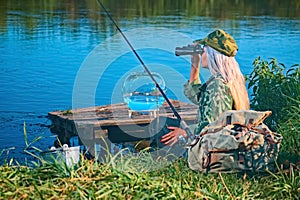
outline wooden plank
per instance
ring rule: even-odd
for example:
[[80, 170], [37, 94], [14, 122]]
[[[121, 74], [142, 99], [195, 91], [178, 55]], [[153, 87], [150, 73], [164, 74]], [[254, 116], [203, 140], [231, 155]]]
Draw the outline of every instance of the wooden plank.
[[[76, 109], [70, 110], [49, 112], [48, 116], [52, 123], [51, 131], [59, 136], [60, 139], [65, 140], [70, 136], [78, 134], [78, 129], [82, 133], [86, 134], [84, 137], [92, 139], [95, 135], [95, 131], [107, 134], [110, 139], [114, 139], [116, 141], [127, 141], [135, 139], [142, 132], [146, 132], [145, 126], [151, 122], [155, 118], [152, 116], [139, 113], [133, 113], [130, 119], [128, 115], [128, 106], [124, 103]], [[172, 104], [183, 119], [189, 123], [196, 123], [198, 108], [196, 105], [186, 103], [175, 100], [171, 100]], [[159, 111], [159, 116], [175, 117], [170, 107], [165, 102]], [[131, 130], [132, 125], [137, 125]], [[126, 132], [127, 132], [131, 135], [129, 137]], [[147, 133], [143, 134], [147, 136]]]
[[[136, 123], [148, 123], [151, 121], [151, 117], [148, 115], [134, 113], [130, 119], [128, 116], [128, 109], [126, 105], [122, 103], [123, 104], [117, 104], [105, 106], [92, 107], [88, 108], [77, 109], [68, 111], [56, 111], [48, 113], [50, 120], [57, 120], [54, 118], [59, 118], [59, 120], [65, 119], [72, 121], [89, 121], [93, 122], [100, 121], [100, 125], [117, 125], [117, 121], [122, 124], [129, 124], [133, 121]], [[177, 111], [180, 115], [184, 115], [187, 118], [193, 119], [197, 113], [197, 106], [185, 103], [179, 103], [173, 100], [174, 106]], [[170, 116], [170, 117], [174, 116], [172, 111], [165, 103], [159, 111], [159, 116]]]

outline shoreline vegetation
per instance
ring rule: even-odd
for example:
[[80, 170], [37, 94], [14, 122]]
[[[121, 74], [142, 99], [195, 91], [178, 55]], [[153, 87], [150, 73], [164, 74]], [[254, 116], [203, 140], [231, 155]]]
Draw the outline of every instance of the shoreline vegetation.
[[[195, 0], [184, 1], [180, 0], [145, 0], [141, 1], [131, 0], [124, 1], [114, 0], [103, 0], [104, 5], [108, 8], [112, 8], [109, 11], [121, 27], [126, 27], [126, 24], [122, 24], [122, 19], [140, 19], [152, 17], [168, 16], [173, 17], [191, 20], [194, 16], [211, 17], [220, 20], [220, 27], [224, 20], [245, 19], [255, 17], [262, 17], [275, 16], [279, 18], [289, 18], [292, 20], [300, 17], [300, 2], [297, 0], [289, 0], [277, 2], [279, 0], [255, 0], [251, 1], [241, 0], [225, 0], [221, 1]], [[84, 16], [91, 28], [100, 33], [102, 32], [111, 33], [116, 31], [114, 27], [109, 25], [109, 23], [95, 0], [75, 0], [69, 3], [69, 0], [55, 0], [47, 1], [33, 0], [24, 4], [16, 0], [9, 0], [0, 7], [0, 16], [4, 18], [0, 23], [1, 34], [7, 34], [9, 26], [8, 19], [13, 18], [15, 22], [13, 25], [17, 27], [22, 27], [28, 35], [32, 35], [36, 34], [35, 29], [39, 27], [42, 20], [38, 16], [43, 9], [44, 11], [43, 17], [48, 22], [46, 26], [56, 24], [60, 21], [68, 20], [71, 21], [70, 25], [75, 33], [81, 30], [80, 24], [77, 20]], [[187, 20], [182, 20], [181, 24], [176, 24], [179, 26], [184, 26]], [[235, 15], [237, 13], [243, 13], [243, 17]], [[66, 13], [61, 20], [60, 13]], [[174, 10], [178, 10], [175, 17], [173, 13]], [[156, 24], [161, 22], [159, 20], [155, 20]], [[239, 25], [235, 24], [236, 28], [239, 29]], [[7, 16], [5, 13], [11, 13]]]
[[[270, 128], [284, 136], [277, 164], [277, 171], [258, 174], [207, 174], [194, 172], [188, 168], [186, 160], [182, 158], [170, 163], [165, 160], [153, 160], [149, 157], [128, 157], [120, 156], [110, 158], [108, 163], [99, 163], [92, 159], [84, 159], [83, 155], [76, 165], [68, 166], [64, 163], [57, 161], [49, 162], [39, 157], [34, 161], [22, 164], [12, 159], [0, 166], [0, 199], [297, 199], [300, 194], [300, 100], [300, 69], [298, 64], [286, 68], [283, 63], [278, 63], [276, 59], [262, 60], [258, 57], [253, 63], [254, 68], [252, 73], [246, 76], [247, 86], [251, 92], [251, 109], [258, 110], [272, 110], [272, 118], [265, 122]], [[33, 143], [40, 139], [38, 138], [28, 143], [26, 136], [26, 129], [24, 129], [25, 142], [29, 148], [34, 149]], [[26, 152], [32, 152], [25, 149]]]

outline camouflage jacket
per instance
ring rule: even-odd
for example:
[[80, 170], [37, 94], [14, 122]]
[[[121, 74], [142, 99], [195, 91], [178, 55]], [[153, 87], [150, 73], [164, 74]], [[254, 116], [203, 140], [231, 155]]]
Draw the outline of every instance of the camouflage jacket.
[[196, 127], [192, 126], [194, 129], [194, 135], [198, 135], [205, 126], [211, 122], [215, 120], [224, 112], [228, 110], [232, 110], [233, 106], [233, 99], [231, 95], [230, 90], [223, 80], [221, 76], [214, 77], [212, 76], [208, 81], [203, 84], [201, 84], [200, 80], [196, 80], [191, 83], [188, 82], [184, 84], [184, 94], [190, 101], [199, 106], [198, 113], [198, 123]]

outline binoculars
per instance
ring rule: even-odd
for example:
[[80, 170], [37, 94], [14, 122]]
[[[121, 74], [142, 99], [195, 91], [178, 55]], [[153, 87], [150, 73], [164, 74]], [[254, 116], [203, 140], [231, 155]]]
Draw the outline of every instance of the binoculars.
[[175, 55], [178, 56], [187, 55], [198, 54], [202, 54], [203, 52], [203, 45], [197, 44], [193, 45], [189, 45], [181, 47], [176, 47], [175, 51]]

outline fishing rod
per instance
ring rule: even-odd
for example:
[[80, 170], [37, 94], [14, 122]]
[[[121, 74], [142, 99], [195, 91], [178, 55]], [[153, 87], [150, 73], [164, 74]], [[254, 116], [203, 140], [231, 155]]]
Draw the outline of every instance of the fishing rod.
[[116, 22], [107, 10], [100, 0], [97, 0], [98, 3], [102, 8], [115, 26], [131, 49], [139, 61], [142, 65], [144, 69], [148, 74], [154, 83], [156, 87], [162, 95], [170, 107], [172, 111], [180, 123], [180, 128], [184, 129], [186, 132], [188, 137], [192, 139], [193, 139], [192, 136], [193, 135], [191, 131], [186, 123], [181, 117], [166, 95], [153, 76], [148, 68], [134, 48], [126, 36], [119, 27]]

